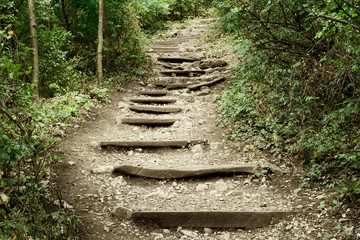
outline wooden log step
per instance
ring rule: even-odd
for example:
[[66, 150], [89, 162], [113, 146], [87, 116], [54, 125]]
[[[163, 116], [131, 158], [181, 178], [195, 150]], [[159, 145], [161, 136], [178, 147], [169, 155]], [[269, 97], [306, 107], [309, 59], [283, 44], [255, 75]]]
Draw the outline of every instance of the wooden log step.
[[158, 57], [157, 59], [158, 61], [162, 61], [174, 63], [177, 63], [190, 62], [200, 61], [204, 58], [190, 57]]
[[298, 214], [300, 212], [290, 211], [138, 211], [132, 212], [129, 210], [122, 210], [123, 214], [123, 218], [132, 219], [136, 224], [155, 225], [161, 228], [177, 227], [202, 228], [233, 228], [252, 229], [265, 227], [272, 224], [276, 224], [287, 217]]
[[132, 101], [131, 102], [147, 104], [155, 103], [158, 104], [165, 104], [174, 103], [178, 100], [170, 98], [133, 98], [128, 100]]
[[169, 83], [165, 81], [156, 81], [155, 84], [155, 86], [160, 87], [167, 87], [168, 90], [178, 89], [183, 88], [187, 88], [188, 86], [197, 84], [200, 82], [191, 82], [175, 83]]
[[122, 121], [123, 124], [141, 125], [154, 126], [169, 126], [173, 124], [178, 120], [176, 119], [158, 119], [140, 118], [123, 118]]
[[234, 165], [228, 164], [230, 165], [208, 166], [192, 166], [173, 168], [147, 168], [131, 165], [122, 165], [114, 168], [114, 173], [130, 175], [131, 176], [151, 178], [158, 179], [179, 179], [195, 177], [216, 176], [227, 176], [237, 174], [252, 174], [256, 172], [257, 165]]
[[154, 51], [169, 51], [173, 52], [181, 50], [177, 47], [157, 47], [159, 46], [155, 47], [153, 46], [151, 50]]
[[140, 95], [155, 96], [165, 96], [169, 93], [167, 91], [153, 90], [149, 91], [140, 91], [139, 93]]
[[160, 73], [164, 75], [173, 76], [171, 75], [180, 76], [189, 76], [199, 74], [204, 74], [207, 72], [203, 70], [167, 70], [165, 71], [161, 71]]
[[194, 83], [176, 83], [172, 84], [169, 84], [165, 87], [169, 90], [173, 90], [178, 89], [187, 88], [192, 85], [194, 85]]
[[100, 145], [102, 148], [109, 147], [131, 148], [162, 148], [166, 147], [175, 148], [189, 147], [191, 145], [204, 143], [207, 141], [201, 140], [169, 140], [167, 141], [113, 141], [101, 142]]
[[192, 90], [196, 90], [199, 89], [204, 86], [211, 86], [220, 82], [222, 82], [226, 80], [226, 78], [224, 77], [220, 77], [213, 80], [213, 81], [201, 83], [200, 84], [196, 84], [188, 86], [188, 89]]
[[135, 105], [133, 106], [129, 106], [129, 108], [131, 111], [147, 113], [157, 113], [161, 114], [172, 113], [176, 113], [182, 111], [182, 109], [177, 107], [171, 107], [153, 106], [147, 106]]

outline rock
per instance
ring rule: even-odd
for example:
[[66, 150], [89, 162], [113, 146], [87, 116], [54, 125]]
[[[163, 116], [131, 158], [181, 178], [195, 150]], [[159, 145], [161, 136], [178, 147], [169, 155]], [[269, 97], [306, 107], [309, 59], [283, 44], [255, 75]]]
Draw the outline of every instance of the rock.
[[118, 104], [118, 108], [121, 109], [128, 107], [128, 104], [124, 102], [119, 102]]
[[201, 154], [199, 153], [195, 153], [193, 156], [193, 160], [199, 160], [201, 158]]
[[89, 143], [89, 146], [93, 148], [99, 147], [99, 142], [93, 141]]
[[75, 165], [75, 162], [71, 161], [70, 161], [67, 163], [71, 166]]
[[211, 228], [204, 228], [204, 232], [207, 234], [212, 234], [213, 232]]
[[134, 151], [132, 150], [131, 149], [128, 153], [128, 156], [133, 156], [134, 155]]
[[197, 184], [196, 191], [199, 191], [197, 192], [202, 191], [203, 191], [208, 189], [208, 185], [206, 184], [199, 184], [198, 186]]
[[113, 185], [121, 185], [122, 186], [127, 185], [127, 184], [123, 178], [123, 176], [119, 176], [115, 178], [113, 182]]
[[206, 89], [204, 90], [203, 90], [197, 93], [196, 95], [199, 96], [205, 96], [210, 94], [211, 93], [210, 89]]
[[139, 85], [143, 86], [147, 86], [146, 85], [142, 80], [141, 82], [140, 80]]
[[218, 191], [223, 192], [227, 190], [228, 188], [227, 184], [222, 180], [220, 180], [216, 182], [215, 185], [215, 189]]
[[126, 208], [120, 207], [119, 207], [112, 212], [112, 216], [117, 218], [120, 219], [130, 219], [132, 215], [132, 211]]
[[200, 144], [196, 144], [198, 145], [194, 145], [191, 149], [191, 152], [194, 153], [200, 153], [204, 150], [202, 150], [202, 146]]
[[175, 128], [179, 128], [180, 127], [180, 123], [181, 122], [177, 121], [172, 125], [174, 129]]
[[202, 60], [199, 65], [199, 68], [202, 69], [210, 68], [221, 67], [227, 66], [229, 64], [226, 61], [218, 59], [205, 59], [207, 60]]
[[96, 168], [92, 170], [91, 171], [91, 172], [96, 173], [100, 173], [111, 172], [113, 170], [113, 166], [103, 166]]
[[210, 149], [213, 150], [217, 149], [218, 145], [218, 143], [213, 142], [211, 143], [210, 144]]
[[166, 234], [170, 234], [172, 232], [168, 229], [163, 229], [163, 232]]
[[188, 230], [180, 230], [181, 233], [187, 236], [194, 238], [198, 237], [198, 234], [195, 232]]
[[303, 189], [300, 188], [298, 188], [294, 190], [294, 193], [297, 194]]
[[[62, 205], [64, 208], [65, 209], [73, 209], [73, 206], [72, 206], [66, 202], [67, 201], [62, 200]], [[54, 204], [60, 206], [60, 202], [61, 201], [58, 200], [54, 201]]]

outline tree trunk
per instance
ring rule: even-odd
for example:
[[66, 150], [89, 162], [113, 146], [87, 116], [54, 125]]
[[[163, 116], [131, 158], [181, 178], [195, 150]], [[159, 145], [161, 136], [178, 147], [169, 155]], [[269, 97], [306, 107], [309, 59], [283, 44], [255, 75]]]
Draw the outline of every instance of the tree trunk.
[[104, 23], [103, 25], [104, 15], [104, 0], [99, 0], [99, 16], [98, 35], [98, 40], [97, 59], [97, 69], [98, 85], [102, 85], [103, 81], [103, 77], [102, 60], [103, 41], [103, 29]]
[[39, 56], [38, 47], [37, 30], [35, 14], [35, 11], [34, 0], [28, 0], [29, 6], [30, 27], [30, 31], [32, 44], [33, 52], [33, 70], [32, 81], [35, 85], [36, 86], [35, 93], [39, 98], [40, 94], [39, 88], [41, 84], [39, 80]]
[[62, 8], [63, 13], [66, 27], [66, 30], [69, 31], [70, 29], [70, 25], [66, 11], [65, 7], [65, 3], [64, 0], [61, 0]]
[[108, 50], [106, 52], [106, 67], [109, 68], [111, 64], [111, 55], [112, 51], [111, 48], [112, 46], [111, 41], [111, 37], [109, 27], [107, 21], [107, 15], [106, 2], [104, 2], [104, 31], [106, 46]]

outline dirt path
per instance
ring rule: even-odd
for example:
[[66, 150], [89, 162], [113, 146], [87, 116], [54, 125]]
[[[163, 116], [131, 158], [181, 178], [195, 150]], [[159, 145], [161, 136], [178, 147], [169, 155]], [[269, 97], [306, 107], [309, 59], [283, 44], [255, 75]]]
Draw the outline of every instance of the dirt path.
[[[327, 195], [319, 190], [304, 190], [298, 187], [302, 180], [302, 175], [295, 169], [290, 169], [278, 160], [265, 153], [252, 149], [251, 142], [233, 143], [226, 140], [228, 133], [226, 129], [219, 126], [220, 116], [217, 112], [217, 106], [214, 100], [222, 91], [226, 83], [230, 81], [230, 65], [224, 66], [224, 60], [200, 61], [208, 59], [210, 54], [201, 39], [206, 28], [212, 22], [207, 20], [194, 20], [186, 29], [175, 31], [171, 40], [155, 42], [151, 50], [155, 63], [154, 77], [144, 82], [130, 84], [119, 92], [113, 93], [110, 105], [102, 109], [95, 120], [73, 131], [61, 144], [58, 151], [65, 159], [59, 170], [60, 181], [68, 207], [73, 208], [84, 224], [80, 230], [79, 239], [320, 239], [332, 228], [336, 237], [336, 219], [330, 220], [318, 213], [316, 208]], [[256, 229], [216, 228], [160, 227], [153, 223], [135, 224], [132, 220], [124, 219], [120, 212], [124, 207], [133, 211], [190, 211], [261, 212], [296, 211], [302, 214], [286, 217], [279, 223]], [[218, 176], [204, 178], [174, 179], [153, 179], [111, 174], [113, 168], [124, 164], [148, 168], [170, 168], [196, 166], [215, 166], [227, 164], [251, 164], [261, 166], [271, 166], [277, 169], [281, 169], [282, 173], [253, 175], [237, 174], [226, 177]], [[140, 101], [132, 98], [150, 98], [139, 94], [140, 91], [153, 90], [166, 85], [171, 90], [160, 99], [176, 99], [175, 103], [150, 105], [182, 108], [180, 112], [165, 114], [153, 114], [131, 111], [134, 106], [149, 106], [133, 102]], [[150, 141], [183, 140], [187, 141], [193, 139], [204, 140], [208, 144], [196, 144], [189, 147], [177, 148], [101, 148], [99, 144], [103, 141]], [[172, 125], [164, 127], [152, 127], [124, 124], [123, 120], [128, 118], [163, 119], [172, 119], [176, 120]], [[196, 88], [195, 84], [221, 80], [226, 77], [225, 83], [216, 83], [212, 86]], [[195, 86], [193, 91], [176, 87], [185, 85]]]

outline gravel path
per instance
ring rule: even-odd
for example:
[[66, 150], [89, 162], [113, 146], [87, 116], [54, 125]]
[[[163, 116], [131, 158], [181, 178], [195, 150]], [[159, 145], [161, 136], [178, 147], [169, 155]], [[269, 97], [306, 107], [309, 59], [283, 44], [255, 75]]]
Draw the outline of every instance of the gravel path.
[[[317, 207], [327, 196], [326, 192], [316, 189], [303, 189], [299, 187], [303, 179], [301, 169], [287, 168], [282, 162], [268, 154], [254, 149], [250, 141], [238, 142], [230, 142], [225, 139], [229, 134], [228, 129], [221, 127], [219, 123], [221, 116], [217, 113], [218, 106], [213, 102], [230, 81], [230, 65], [226, 68], [217, 69], [199, 78], [226, 76], [227, 81], [210, 87], [204, 87], [199, 91], [190, 91], [186, 89], [172, 90], [165, 98], [176, 98], [177, 102], [167, 106], [181, 107], [182, 111], [178, 113], [159, 115], [133, 112], [128, 109], [130, 98], [139, 97], [138, 91], [155, 89], [156, 82], [163, 77], [160, 71], [171, 70], [169, 67], [193, 70], [199, 69], [201, 62], [185, 63], [167, 63], [157, 64], [156, 60], [158, 56], [201, 58], [208, 58], [211, 54], [200, 38], [211, 21], [203, 20], [193, 20], [185, 29], [173, 31], [168, 34], [175, 37], [170, 41], [181, 43], [176, 45], [178, 52], [168, 52], [168, 49], [149, 49], [154, 61], [154, 76], [145, 82], [132, 83], [112, 94], [110, 105], [99, 110], [96, 118], [71, 132], [60, 144], [58, 153], [66, 158], [58, 170], [65, 200], [83, 222], [78, 234], [78, 239], [321, 239], [327, 234], [333, 234], [333, 239], [342, 239], [340, 231], [335, 229], [339, 219], [332, 219], [318, 211]], [[163, 229], [153, 225], [136, 225], [130, 220], [118, 219], [116, 212], [120, 207], [134, 210], [245, 211], [298, 211], [302, 213], [289, 217], [279, 223], [264, 228], [251, 230], [241, 229], [191, 229], [187, 228]], [[281, 174], [238, 175], [230, 177], [218, 177], [195, 179], [171, 180], [153, 180], [112, 174], [113, 168], [122, 164], [128, 164], [146, 167], [156, 167], [213, 166], [225, 164], [251, 164], [273, 166], [282, 170]], [[100, 141], [133, 140], [189, 140], [192, 139], [208, 140], [208, 144], [200, 144], [188, 148], [172, 149], [168, 148], [160, 149], [118, 149], [114, 148], [102, 149], [98, 146]], [[148, 127], [123, 124], [120, 120], [125, 117], [172, 118], [179, 119], [171, 127]], [[171, 47], [160, 41], [153, 45]], [[229, 56], [214, 60], [229, 60]]]

